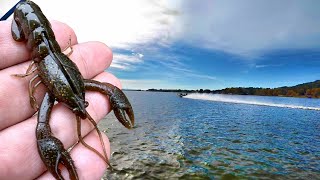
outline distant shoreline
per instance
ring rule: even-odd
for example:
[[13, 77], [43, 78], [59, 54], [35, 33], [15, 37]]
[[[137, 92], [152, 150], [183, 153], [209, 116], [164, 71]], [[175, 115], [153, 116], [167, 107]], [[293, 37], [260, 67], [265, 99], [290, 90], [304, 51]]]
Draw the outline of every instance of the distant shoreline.
[[142, 91], [161, 92], [165, 92], [188, 93], [200, 93], [221, 94], [244, 95], [270, 96], [290, 97], [309, 98], [320, 98], [320, 80], [317, 80], [317, 81], [306, 83], [301, 84], [294, 86], [289, 87], [285, 86], [286, 87], [272, 88], [267, 88], [245, 87], [235, 87], [227, 88], [219, 90], [201, 89], [195, 90], [170, 89], [150, 89], [146, 90], [132, 89], [125, 89], [128, 91]]

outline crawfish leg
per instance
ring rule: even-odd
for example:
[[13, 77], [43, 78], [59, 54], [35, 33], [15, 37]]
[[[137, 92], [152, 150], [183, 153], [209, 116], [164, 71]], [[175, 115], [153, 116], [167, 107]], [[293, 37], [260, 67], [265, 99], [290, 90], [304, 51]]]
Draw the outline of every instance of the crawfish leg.
[[[71, 45], [71, 35], [70, 35], [68, 43], [68, 46], [63, 50], [62, 51], [65, 55], [69, 57], [73, 52], [73, 49]], [[70, 47], [70, 52], [66, 53], [66, 52]]]
[[120, 89], [113, 85], [108, 83], [103, 83], [93, 80], [89, 80], [85, 79], [84, 81], [86, 90], [95, 91], [97, 91], [107, 96], [109, 96], [110, 103], [113, 109], [115, 115], [121, 124], [122, 123], [126, 128], [130, 129], [133, 128], [134, 124], [134, 115], [132, 107], [130, 103], [125, 95]]
[[37, 143], [38, 151], [42, 160], [50, 173], [57, 179], [63, 180], [64, 179], [59, 168], [58, 167], [59, 163], [63, 164], [68, 170], [70, 179], [75, 180], [79, 180], [74, 163], [70, 155], [64, 147], [61, 141], [53, 136], [52, 137], [51, 129], [49, 125], [49, 119], [55, 99], [48, 94], [50, 93], [46, 93], [38, 113], [38, 121], [36, 131]]
[[37, 68], [32, 69], [33, 65], [34, 65], [34, 61], [32, 61], [29, 66], [25, 74], [14, 74], [11, 76], [20, 77], [22, 78], [28, 76], [34, 73], [37, 69]]
[[40, 76], [38, 75], [34, 76], [29, 82], [29, 91], [30, 103], [33, 109], [34, 108], [36, 110], [40, 109], [39, 108], [35, 97], [34, 96], [35, 89], [41, 84], [41, 81], [38, 81], [33, 87], [32, 85], [33, 81], [34, 81]]

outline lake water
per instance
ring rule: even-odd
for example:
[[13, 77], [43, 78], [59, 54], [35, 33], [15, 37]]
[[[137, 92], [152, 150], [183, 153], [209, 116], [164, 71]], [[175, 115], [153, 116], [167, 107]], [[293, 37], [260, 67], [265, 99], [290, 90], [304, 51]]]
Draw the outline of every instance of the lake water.
[[268, 97], [224, 95], [190, 94], [183, 98], [178, 97], [176, 93], [148, 92], [141, 92], [127, 91], [126, 93], [134, 108], [136, 119], [136, 127], [132, 130], [125, 129], [117, 121], [113, 115], [109, 115], [106, 120], [100, 123], [100, 129], [105, 130], [111, 141], [112, 158], [111, 160], [114, 170], [106, 172], [104, 179], [235, 179], [320, 179], [320, 100], [303, 98]]

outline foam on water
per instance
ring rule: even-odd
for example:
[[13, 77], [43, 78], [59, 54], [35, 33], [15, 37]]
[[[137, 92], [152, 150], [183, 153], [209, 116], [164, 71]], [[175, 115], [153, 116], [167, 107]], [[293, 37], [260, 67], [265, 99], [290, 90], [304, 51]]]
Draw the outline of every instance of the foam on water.
[[232, 103], [247, 104], [262, 106], [268, 106], [286, 108], [300, 109], [311, 110], [315, 110], [320, 111], [320, 107], [312, 107], [296, 105], [284, 104], [274, 103], [266, 102], [250, 99], [246, 99], [240, 96], [229, 95], [215, 94], [207, 94], [193, 93], [185, 96], [183, 97], [185, 98], [196, 99], [213, 101], [222, 102]]

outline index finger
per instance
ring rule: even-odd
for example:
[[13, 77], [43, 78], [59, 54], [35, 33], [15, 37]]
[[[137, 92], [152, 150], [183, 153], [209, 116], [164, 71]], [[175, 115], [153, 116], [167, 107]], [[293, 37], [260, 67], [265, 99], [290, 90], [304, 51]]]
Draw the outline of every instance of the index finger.
[[[30, 53], [27, 49], [25, 43], [17, 42], [12, 38], [11, 31], [11, 21], [0, 21], [0, 70], [28, 60], [30, 59]], [[56, 39], [62, 49], [66, 48], [68, 45], [70, 37], [71, 39], [71, 45], [77, 44], [77, 38], [72, 28], [65, 24], [57, 21], [52, 21], [51, 24], [52, 24], [52, 28], [55, 34]]]

